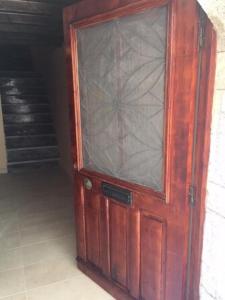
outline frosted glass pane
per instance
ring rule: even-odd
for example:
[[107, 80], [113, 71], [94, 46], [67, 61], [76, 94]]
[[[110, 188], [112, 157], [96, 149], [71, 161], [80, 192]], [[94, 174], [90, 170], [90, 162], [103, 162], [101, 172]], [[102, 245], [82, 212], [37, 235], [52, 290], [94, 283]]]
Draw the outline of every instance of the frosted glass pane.
[[78, 30], [78, 48], [82, 127], [83, 147], [84, 167], [93, 170], [125, 180], [147, 186], [161, 191], [163, 184], [163, 157], [164, 105], [166, 45], [167, 7], [156, 8], [138, 14], [121, 18]]

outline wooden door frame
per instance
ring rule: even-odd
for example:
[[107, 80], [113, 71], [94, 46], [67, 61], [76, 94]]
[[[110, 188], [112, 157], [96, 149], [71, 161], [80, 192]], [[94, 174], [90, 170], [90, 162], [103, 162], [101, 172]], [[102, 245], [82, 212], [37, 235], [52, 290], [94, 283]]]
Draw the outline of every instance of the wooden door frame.
[[[195, 196], [197, 200], [194, 207], [191, 208], [191, 221], [192, 225], [190, 229], [190, 239], [189, 276], [189, 280], [187, 286], [186, 300], [199, 300], [199, 289], [201, 265], [201, 261], [203, 238], [203, 231], [205, 212], [205, 202], [207, 179], [210, 143], [210, 132], [213, 94], [214, 90], [216, 47], [216, 35], [212, 25], [207, 19], [205, 30], [205, 46], [201, 52], [201, 59], [199, 87], [198, 97], [199, 99], [198, 111], [196, 115], [197, 119], [196, 143], [194, 156], [195, 164], [195, 174], [193, 182], [195, 189]], [[64, 11], [65, 39], [67, 43], [66, 52], [68, 79], [67, 77], [70, 98], [73, 99], [78, 92], [79, 87], [74, 85], [72, 81], [71, 55], [69, 46], [70, 42], [69, 30], [66, 25], [70, 23], [73, 18], [73, 14], [75, 14], [73, 7], [71, 13], [68, 8]], [[99, 285], [111, 292], [116, 298], [131, 299], [118, 288], [109, 283], [110, 282], [95, 273], [78, 261], [78, 266], [85, 273], [99, 283]], [[77, 103], [70, 100], [70, 107], [72, 147], [73, 158], [76, 151], [76, 145], [74, 144], [76, 131], [75, 129], [79, 124], [79, 120], [75, 120], [75, 116], [74, 112], [76, 108]], [[80, 247], [85, 247], [84, 243], [81, 238]], [[77, 161], [74, 161], [74, 167], [77, 167]], [[79, 218], [78, 213], [75, 217]]]
[[206, 202], [207, 180], [210, 149], [211, 126], [212, 116], [212, 110], [214, 91], [216, 64], [216, 58], [217, 40], [216, 33], [211, 22], [205, 13], [202, 10], [201, 13], [205, 21], [205, 25], [203, 29], [203, 41], [204, 45], [202, 49], [199, 70], [199, 78], [198, 105], [196, 116], [196, 142], [194, 154], [194, 167], [193, 182], [195, 202], [191, 209], [191, 218], [190, 222], [192, 225], [190, 229], [189, 267], [189, 281], [187, 287], [186, 300], [199, 300], [200, 297], [199, 292], [201, 272], [201, 261], [203, 245], [204, 226], [206, 207]]

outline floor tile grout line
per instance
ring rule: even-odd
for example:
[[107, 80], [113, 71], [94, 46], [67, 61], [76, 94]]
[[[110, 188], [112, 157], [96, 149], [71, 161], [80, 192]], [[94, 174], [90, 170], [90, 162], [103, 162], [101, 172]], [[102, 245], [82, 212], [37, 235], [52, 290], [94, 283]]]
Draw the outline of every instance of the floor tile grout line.
[[81, 273], [72, 276], [68, 278], [62, 280], [58, 280], [50, 283], [38, 286], [37, 287], [28, 289], [27, 287], [23, 290], [19, 292], [11, 294], [5, 295], [7, 296], [0, 297], [0, 300], [4, 299], [8, 297], [12, 297], [23, 294], [31, 292], [37, 290], [41, 288], [45, 288], [53, 285], [57, 285], [55, 284], [66, 282], [72, 279], [76, 279], [75, 278], [84, 276], [85, 275], [78, 270]]
[[11, 298], [12, 297], [25, 294], [26, 293], [25, 289], [24, 291], [11, 294], [1, 297], [0, 296], [0, 300], [4, 300], [9, 297]]
[[[52, 241], [68, 237], [71, 237], [69, 236], [73, 237], [73, 233], [69, 234], [68, 234], [53, 238], [52, 238], [38, 242], [37, 242], [26, 244], [13, 248], [14, 249], [24, 248], [33, 246], [46, 243], [49, 241]], [[74, 231], [75, 233], [75, 230]]]
[[[55, 285], [59, 283], [63, 283], [75, 278], [85, 276], [85, 274], [84, 274], [78, 269], [77, 269], [80, 273], [77, 274], [67, 278], [61, 280], [57, 280], [50, 283], [38, 286], [34, 288], [27, 289], [26, 292], [28, 292], [28, 293], [39, 289], [41, 288], [45, 288], [50, 286]], [[0, 299], [1, 300], [1, 297]]]
[[23, 268], [22, 264], [20, 267], [12, 268], [8, 268], [0, 271], [0, 274], [7, 272], [10, 272], [18, 270], [22, 270]]
[[[62, 236], [51, 239], [46, 240], [42, 242], [35, 243], [27, 245], [22, 245], [11, 249], [7, 249], [6, 248], [7, 252], [20, 249], [23, 250], [23, 248], [24, 248], [41, 244], [46, 244], [48, 242], [60, 240], [64, 238], [69, 238], [73, 239], [73, 233], [69, 233], [71, 234], [62, 235]], [[6, 272], [20, 269], [28, 267], [39, 263], [44, 261], [44, 260], [26, 265], [25, 266], [24, 261], [22, 257], [22, 252], [21, 254], [21, 262], [22, 262], [21, 266], [14, 268], [9, 268], [2, 270], [0, 270], [0, 274]], [[60, 257], [60, 254], [59, 256], [56, 257]]]

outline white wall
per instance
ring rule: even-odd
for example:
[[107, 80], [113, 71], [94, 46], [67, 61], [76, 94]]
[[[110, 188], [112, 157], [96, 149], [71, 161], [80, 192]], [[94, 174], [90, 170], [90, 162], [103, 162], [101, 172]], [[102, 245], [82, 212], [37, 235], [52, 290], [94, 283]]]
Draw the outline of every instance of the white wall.
[[206, 205], [206, 215], [204, 231], [204, 240], [202, 262], [202, 269], [200, 290], [201, 300], [225, 300], [225, 214], [225, 0], [201, 0], [199, 1], [212, 21], [217, 31], [218, 35], [217, 64], [215, 91], [213, 110], [213, 117], [211, 131], [211, 145], [209, 169]]
[[216, 86], [213, 111], [213, 119], [211, 135], [211, 148], [207, 191], [206, 210], [206, 214], [203, 251], [202, 263], [201, 294], [201, 299], [204, 300], [214, 299], [223, 300], [225, 299], [225, 260], [224, 256], [225, 252], [225, 51], [218, 50], [217, 59], [217, 73]]

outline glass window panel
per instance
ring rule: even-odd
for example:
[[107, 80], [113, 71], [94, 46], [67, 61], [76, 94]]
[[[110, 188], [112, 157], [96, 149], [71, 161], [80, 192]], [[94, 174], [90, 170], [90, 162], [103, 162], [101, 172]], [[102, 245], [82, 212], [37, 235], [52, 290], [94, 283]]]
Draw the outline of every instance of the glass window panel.
[[167, 10], [166, 6], [147, 10], [141, 13], [77, 30], [78, 45], [79, 71], [83, 147], [84, 167], [131, 182], [150, 187], [162, 192], [163, 186], [164, 111], [165, 83]]

